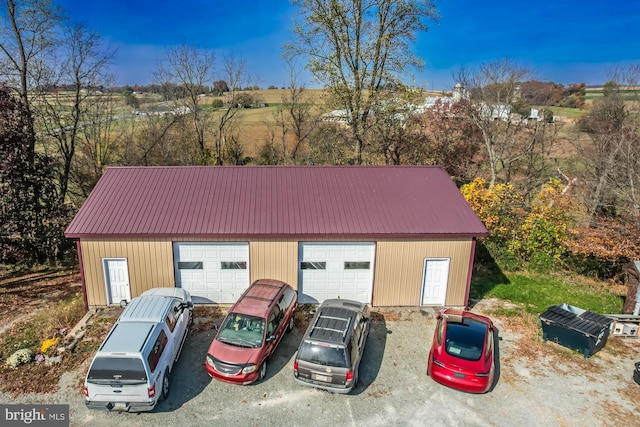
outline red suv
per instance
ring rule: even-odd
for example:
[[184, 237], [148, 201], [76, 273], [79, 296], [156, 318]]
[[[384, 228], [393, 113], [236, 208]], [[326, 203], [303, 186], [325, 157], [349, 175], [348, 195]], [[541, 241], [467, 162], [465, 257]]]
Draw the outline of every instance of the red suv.
[[249, 384], [265, 378], [267, 369], [267, 358], [273, 353], [287, 330], [294, 329], [294, 312], [297, 306], [297, 292], [284, 282], [268, 279], [261, 279], [254, 282], [243, 294], [230, 310], [223, 322], [209, 348], [206, 358], [206, 370], [211, 377], [221, 381], [237, 384]]

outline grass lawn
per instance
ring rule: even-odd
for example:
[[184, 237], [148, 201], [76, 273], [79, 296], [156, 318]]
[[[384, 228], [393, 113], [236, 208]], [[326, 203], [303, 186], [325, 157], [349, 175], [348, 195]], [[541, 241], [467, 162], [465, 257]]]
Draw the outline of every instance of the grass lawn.
[[576, 108], [557, 107], [553, 106], [547, 107], [540, 107], [543, 108], [547, 108], [551, 110], [555, 116], [565, 117], [573, 119], [578, 118], [588, 113], [588, 110]]
[[[523, 272], [515, 272], [474, 278], [471, 285], [470, 297], [474, 299], [493, 297], [506, 300], [516, 304], [521, 304], [526, 312], [537, 314], [544, 312], [549, 306], [565, 303], [587, 310], [603, 314], [622, 313], [623, 297], [615, 292], [604, 282], [599, 282], [577, 276], [565, 277], [559, 277]], [[507, 309], [515, 314], [521, 310]]]

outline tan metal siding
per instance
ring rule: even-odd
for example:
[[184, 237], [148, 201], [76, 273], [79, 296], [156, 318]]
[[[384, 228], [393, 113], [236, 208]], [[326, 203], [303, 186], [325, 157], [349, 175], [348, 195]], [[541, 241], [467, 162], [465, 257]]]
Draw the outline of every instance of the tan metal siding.
[[373, 297], [373, 306], [417, 306], [421, 304], [421, 299], [424, 262], [424, 258], [450, 258], [448, 285], [445, 305], [450, 306], [464, 306], [467, 281], [472, 244], [472, 240], [432, 240], [426, 241], [390, 240], [377, 242]]
[[[448, 306], [464, 306], [469, 263], [472, 246], [472, 240], [455, 240], [433, 240], [423, 241], [401, 240], [384, 240], [376, 242], [376, 253], [374, 269], [373, 306], [418, 306], [421, 302], [424, 258], [450, 258], [450, 266], [446, 300]], [[146, 290], [158, 286], [171, 287], [175, 286], [173, 254], [173, 241], [168, 239], [110, 240], [92, 239], [81, 239], [81, 246], [88, 303], [92, 306], [107, 304], [105, 280], [102, 259], [107, 258], [127, 258], [132, 298]], [[298, 248], [300, 242], [329, 242], [334, 241], [371, 242], [371, 239], [280, 239], [276, 240], [260, 239], [249, 242], [250, 281], [262, 278], [271, 278], [284, 281], [298, 289]], [[241, 239], [209, 239], [189, 238], [178, 241], [223, 242], [241, 242]]]
[[90, 306], [107, 305], [105, 279], [103, 265], [103, 258], [123, 258], [127, 259], [129, 278], [132, 298], [148, 289], [161, 286], [175, 287], [172, 244], [171, 240], [163, 239], [117, 240], [82, 239], [81, 245], [84, 267], [85, 283], [87, 291], [87, 299]]
[[262, 278], [267, 278], [281, 280], [291, 285], [294, 289], [298, 289], [298, 273], [297, 269], [298, 253], [298, 241], [293, 239], [285, 239], [281, 240], [255, 240], [250, 242], [250, 276], [252, 281]]

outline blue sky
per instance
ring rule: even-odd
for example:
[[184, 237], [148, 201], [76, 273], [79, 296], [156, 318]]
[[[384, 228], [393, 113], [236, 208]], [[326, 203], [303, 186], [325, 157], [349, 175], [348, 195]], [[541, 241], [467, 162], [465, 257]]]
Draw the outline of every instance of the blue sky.
[[[450, 89], [453, 83], [451, 75], [462, 67], [472, 69], [483, 63], [506, 57], [534, 70], [538, 79], [566, 84], [575, 83], [599, 84], [606, 81], [607, 72], [613, 66], [640, 62], [640, 0], [568, 0], [517, 2], [510, 0], [441, 0], [437, 2], [441, 17], [439, 23], [431, 23], [429, 32], [419, 33], [413, 49], [425, 61], [425, 69], [414, 73], [407, 81], [437, 90]], [[287, 0], [185, 0], [177, 1], [155, 0], [56, 0], [74, 20], [84, 21], [118, 51], [113, 69], [119, 84], [149, 84], [158, 59], [168, 46], [185, 43], [214, 50], [219, 65], [223, 56], [231, 54], [245, 59], [248, 71], [260, 87], [288, 85], [287, 74], [281, 60], [282, 46], [293, 37], [291, 30], [296, 11]], [[307, 87], [316, 86], [308, 76]]]

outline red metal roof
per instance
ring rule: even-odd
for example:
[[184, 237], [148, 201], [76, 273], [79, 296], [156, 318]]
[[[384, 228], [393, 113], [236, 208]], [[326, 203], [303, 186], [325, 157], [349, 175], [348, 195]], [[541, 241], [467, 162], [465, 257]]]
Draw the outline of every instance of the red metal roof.
[[235, 238], [264, 237], [464, 237], [485, 236], [487, 231], [443, 168], [432, 166], [220, 166], [184, 167], [109, 167], [65, 231], [67, 238], [103, 237], [231, 237]]

